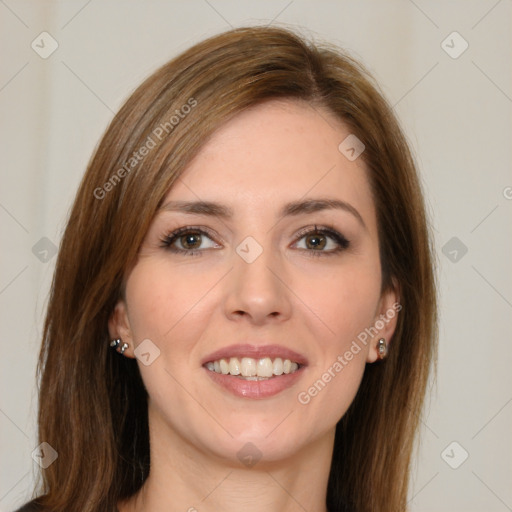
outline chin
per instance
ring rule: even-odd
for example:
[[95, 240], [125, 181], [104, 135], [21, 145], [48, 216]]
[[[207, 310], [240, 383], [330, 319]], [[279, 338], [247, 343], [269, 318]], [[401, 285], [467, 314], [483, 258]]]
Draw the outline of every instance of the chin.
[[261, 467], [268, 463], [273, 463], [286, 460], [292, 457], [302, 450], [302, 443], [297, 439], [292, 436], [276, 436], [273, 440], [263, 435], [259, 436], [253, 436], [246, 434], [226, 441], [225, 445], [218, 445], [212, 446], [212, 451], [218, 456], [228, 461], [238, 468], [248, 467], [252, 467], [257, 464]]

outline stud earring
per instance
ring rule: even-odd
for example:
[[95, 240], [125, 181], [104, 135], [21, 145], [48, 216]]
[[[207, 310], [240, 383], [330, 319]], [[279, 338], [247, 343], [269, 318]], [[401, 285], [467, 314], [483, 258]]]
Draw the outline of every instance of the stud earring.
[[379, 339], [377, 345], [378, 359], [380, 360], [384, 359], [387, 355], [388, 350], [386, 342], [384, 338], [380, 338], [382, 339]]
[[124, 354], [125, 350], [130, 346], [128, 344], [123, 342], [120, 338], [119, 338], [112, 340], [110, 343], [110, 347], [115, 348], [120, 354]]

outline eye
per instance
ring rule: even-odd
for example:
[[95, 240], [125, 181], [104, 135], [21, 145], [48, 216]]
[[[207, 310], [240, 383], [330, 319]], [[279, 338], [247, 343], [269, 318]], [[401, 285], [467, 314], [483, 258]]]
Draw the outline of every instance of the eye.
[[[162, 239], [162, 247], [172, 252], [187, 255], [200, 255], [204, 249], [215, 248], [221, 247], [217, 243], [213, 241], [210, 233], [203, 229], [188, 226], [177, 229]], [[206, 247], [202, 244], [207, 240], [211, 241]]]
[[[340, 252], [349, 247], [350, 243], [344, 236], [334, 229], [329, 227], [323, 227], [319, 228], [315, 224], [314, 228], [306, 228], [298, 234], [298, 239], [293, 246], [305, 251], [311, 256], [332, 255]], [[190, 256], [199, 256], [206, 249], [218, 248], [222, 247], [213, 240], [213, 236], [207, 229], [188, 226], [178, 229], [165, 236], [162, 240], [162, 247], [174, 253]], [[206, 247], [203, 243], [207, 243]]]
[[[326, 227], [318, 228], [315, 224], [314, 228], [307, 228], [299, 233], [299, 238], [295, 245], [298, 248], [308, 251], [312, 256], [329, 255], [339, 252], [349, 247], [350, 243], [343, 235], [332, 228]], [[304, 243], [300, 243], [303, 239]]]

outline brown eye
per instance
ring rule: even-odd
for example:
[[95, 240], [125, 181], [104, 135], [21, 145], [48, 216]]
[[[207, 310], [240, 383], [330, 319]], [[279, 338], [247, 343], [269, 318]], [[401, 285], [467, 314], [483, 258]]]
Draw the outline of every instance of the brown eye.
[[314, 229], [303, 230], [300, 234], [295, 246], [300, 249], [303, 249], [308, 255], [319, 256], [325, 255], [326, 256], [335, 254], [348, 248], [350, 243], [344, 236], [332, 228], [319, 228], [315, 225]]
[[201, 255], [205, 249], [214, 249], [222, 247], [214, 241], [213, 236], [208, 232], [202, 229], [197, 228], [193, 229], [189, 227], [183, 227], [166, 236], [162, 240], [162, 247], [174, 253], [185, 255]]
[[327, 240], [326, 242], [326, 237], [320, 234], [310, 234], [305, 237], [306, 241], [306, 246], [310, 249], [322, 249], [326, 246]]
[[185, 235], [184, 235], [179, 238], [181, 244], [184, 249], [197, 249], [201, 244], [201, 234], [197, 233], [190, 233]]

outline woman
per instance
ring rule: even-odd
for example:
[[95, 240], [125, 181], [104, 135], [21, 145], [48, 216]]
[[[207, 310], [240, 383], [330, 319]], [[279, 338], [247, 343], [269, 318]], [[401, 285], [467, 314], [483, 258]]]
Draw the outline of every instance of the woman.
[[285, 29], [254, 27], [232, 30], [199, 43], [158, 70], [135, 91], [111, 123], [84, 176], [62, 240], [50, 298], [40, 358], [39, 437], [59, 455], [42, 472], [41, 494], [22, 510], [60, 511], [281, 510], [397, 512], [406, 508], [411, 455], [437, 339], [436, 300], [431, 241], [420, 184], [408, 146], [390, 107], [362, 66], [333, 47], [314, 46]]

